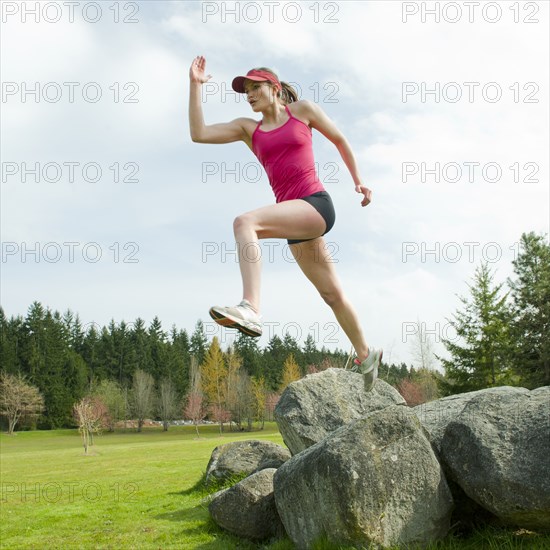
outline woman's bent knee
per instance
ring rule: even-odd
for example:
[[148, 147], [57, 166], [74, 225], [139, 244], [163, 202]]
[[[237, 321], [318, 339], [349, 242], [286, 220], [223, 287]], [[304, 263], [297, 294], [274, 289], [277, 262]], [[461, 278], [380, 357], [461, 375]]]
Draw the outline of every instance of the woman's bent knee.
[[234, 219], [233, 225], [233, 229], [235, 233], [243, 229], [248, 228], [252, 225], [252, 221], [250, 216], [247, 214], [241, 214]]
[[344, 298], [343, 294], [340, 290], [336, 290], [324, 291], [320, 291], [321, 296], [323, 299], [331, 308], [339, 305], [344, 302]]

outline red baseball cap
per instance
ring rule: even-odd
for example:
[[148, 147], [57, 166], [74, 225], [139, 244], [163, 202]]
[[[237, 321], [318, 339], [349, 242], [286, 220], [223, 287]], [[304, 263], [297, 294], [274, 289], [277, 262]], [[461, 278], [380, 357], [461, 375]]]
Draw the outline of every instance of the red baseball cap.
[[273, 74], [266, 71], [260, 70], [252, 69], [244, 76], [238, 76], [234, 78], [232, 82], [232, 86], [233, 90], [239, 93], [245, 93], [244, 84], [245, 79], [256, 81], [267, 81], [271, 82], [275, 84], [278, 90], [282, 89], [282, 86], [279, 80]]

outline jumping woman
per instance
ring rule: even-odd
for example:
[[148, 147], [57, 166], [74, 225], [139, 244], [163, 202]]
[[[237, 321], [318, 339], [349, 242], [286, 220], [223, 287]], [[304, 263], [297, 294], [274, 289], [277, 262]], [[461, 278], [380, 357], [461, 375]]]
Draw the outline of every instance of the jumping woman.
[[[245, 94], [253, 112], [262, 114], [261, 122], [244, 116], [227, 123], [205, 125], [201, 105], [201, 87], [212, 75], [205, 75], [206, 58], [197, 55], [190, 68], [190, 93], [189, 116], [191, 140], [198, 143], [218, 144], [243, 141], [257, 157], [265, 169], [277, 203], [241, 214], [234, 221], [233, 228], [237, 246], [243, 286], [243, 299], [238, 305], [230, 307], [213, 306], [208, 313], [220, 325], [237, 329], [244, 334], [254, 337], [261, 337], [260, 292], [261, 265], [258, 239], [280, 238], [286, 239], [296, 261], [307, 278], [311, 281], [327, 304], [331, 307], [337, 320], [351, 342], [356, 354], [351, 370], [363, 373], [367, 392], [374, 386], [383, 352], [368, 347], [354, 309], [345, 296], [322, 237], [334, 226], [335, 213], [331, 198], [319, 179], [315, 169], [312, 144], [312, 128], [316, 129], [336, 146], [355, 183], [355, 191], [363, 195], [361, 205], [365, 208], [371, 201], [371, 190], [362, 184], [354, 156], [348, 141], [318, 105], [307, 100], [299, 100], [296, 92], [287, 82], [281, 82], [273, 71], [264, 67], [252, 69], [244, 76], [236, 76], [231, 83], [234, 91]], [[257, 250], [257, 257], [250, 258], [251, 247]]]

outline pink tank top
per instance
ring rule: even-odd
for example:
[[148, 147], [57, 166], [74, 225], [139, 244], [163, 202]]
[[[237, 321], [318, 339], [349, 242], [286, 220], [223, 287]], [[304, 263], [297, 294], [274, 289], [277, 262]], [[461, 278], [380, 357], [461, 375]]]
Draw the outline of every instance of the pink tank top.
[[292, 115], [287, 105], [284, 106], [289, 117], [286, 123], [279, 127], [269, 131], [260, 130], [261, 120], [257, 125], [252, 136], [252, 150], [264, 167], [276, 198], [277, 203], [287, 200], [297, 199], [325, 190], [315, 170], [312, 143], [312, 132], [310, 127]]

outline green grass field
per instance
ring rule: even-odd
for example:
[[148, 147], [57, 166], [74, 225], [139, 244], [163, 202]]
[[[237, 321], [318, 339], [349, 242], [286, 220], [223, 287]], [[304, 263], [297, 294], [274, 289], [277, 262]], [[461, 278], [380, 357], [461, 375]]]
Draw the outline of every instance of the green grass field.
[[[20, 432], [12, 436], [0, 434], [1, 507], [0, 512], [0, 548], [5, 549], [115, 549], [124, 548], [147, 549], [186, 548], [201, 549], [251, 549], [290, 550], [295, 547], [288, 539], [259, 545], [245, 542], [225, 533], [213, 523], [202, 500], [206, 494], [201, 482], [212, 451], [217, 445], [237, 440], [254, 439], [268, 440], [283, 444], [275, 423], [268, 423], [263, 431], [219, 434], [217, 425], [200, 427], [201, 438], [197, 439], [193, 427], [171, 427], [167, 433], [155, 428], [147, 429], [141, 434], [131, 431], [97, 436], [88, 456], [84, 455], [79, 433], [75, 430]], [[550, 548], [550, 536], [514, 529], [502, 531], [491, 528], [462, 539], [452, 535], [430, 549], [455, 549]], [[321, 543], [315, 549], [329, 549], [335, 546]]]

